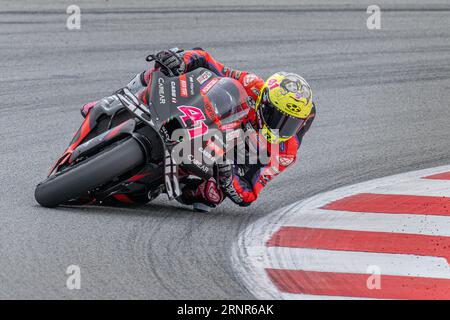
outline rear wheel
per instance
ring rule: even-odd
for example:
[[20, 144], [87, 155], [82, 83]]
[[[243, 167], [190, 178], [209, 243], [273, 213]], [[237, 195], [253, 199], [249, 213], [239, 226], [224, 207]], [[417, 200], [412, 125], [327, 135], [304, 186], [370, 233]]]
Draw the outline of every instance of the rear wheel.
[[94, 189], [112, 181], [116, 178], [120, 177], [144, 165], [145, 161], [145, 154], [140, 144], [133, 138], [129, 138], [113, 146], [102, 151], [98, 154], [60, 172], [37, 185], [35, 192], [35, 198], [38, 203], [45, 207], [53, 207], [79, 197]]

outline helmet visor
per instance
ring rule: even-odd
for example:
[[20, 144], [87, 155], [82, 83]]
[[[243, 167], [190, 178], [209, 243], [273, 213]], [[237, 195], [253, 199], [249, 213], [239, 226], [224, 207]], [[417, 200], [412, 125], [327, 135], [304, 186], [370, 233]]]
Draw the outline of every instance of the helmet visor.
[[260, 110], [261, 108], [261, 116], [263, 121], [270, 130], [275, 134], [277, 129], [279, 131], [277, 135], [281, 138], [287, 138], [295, 135], [300, 128], [306, 120], [294, 117], [291, 116], [281, 111], [270, 103], [269, 101], [261, 101]]

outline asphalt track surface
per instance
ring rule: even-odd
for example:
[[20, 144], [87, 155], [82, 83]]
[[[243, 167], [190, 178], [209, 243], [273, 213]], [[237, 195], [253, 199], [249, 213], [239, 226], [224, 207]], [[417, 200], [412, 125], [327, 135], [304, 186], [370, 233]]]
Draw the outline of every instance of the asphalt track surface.
[[[239, 282], [230, 262], [231, 248], [241, 230], [247, 225], [279, 208], [315, 194], [341, 186], [402, 172], [450, 163], [450, 5], [445, 1], [378, 1], [382, 11], [382, 30], [367, 30], [366, 25], [368, 1], [325, 1], [279, 2], [275, 5], [257, 6], [256, 2], [226, 1], [214, 6], [210, 2], [195, 1], [187, 8], [186, 2], [138, 1], [76, 2], [82, 9], [81, 31], [66, 30], [66, 7], [74, 1], [2, 1], [0, 9], [0, 144], [0, 298], [67, 298], [210, 299], [253, 298]], [[318, 107], [318, 116], [303, 144], [296, 167], [269, 184], [256, 203], [247, 209], [238, 208], [227, 201], [212, 214], [192, 213], [162, 196], [144, 209], [86, 208], [43, 209], [36, 204], [33, 195], [35, 185], [44, 178], [50, 165], [64, 149], [81, 122], [80, 105], [108, 94], [127, 83], [132, 76], [146, 67], [144, 58], [148, 53], [172, 46], [188, 47], [202, 46], [228, 65], [245, 70], [250, 70], [265, 77], [278, 70], [298, 72], [308, 79], [314, 90]], [[65, 269], [73, 264], [81, 266], [81, 290], [67, 290]]]

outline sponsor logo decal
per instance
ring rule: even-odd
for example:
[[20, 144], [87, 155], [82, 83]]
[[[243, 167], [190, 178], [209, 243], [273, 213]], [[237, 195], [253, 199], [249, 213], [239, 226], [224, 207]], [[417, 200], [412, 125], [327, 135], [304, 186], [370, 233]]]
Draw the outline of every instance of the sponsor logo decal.
[[195, 158], [193, 155], [189, 155], [188, 158], [192, 163], [205, 173], [208, 173], [208, 167], [203, 164], [203, 163], [196, 159]]
[[211, 121], [215, 122], [215, 123], [219, 121], [219, 120], [214, 109], [213, 108], [209, 100], [210, 99], [206, 99], [204, 108], [207, 115], [211, 120]]
[[226, 141], [229, 141], [234, 139], [238, 139], [240, 136], [241, 131], [239, 130], [233, 130], [235, 131], [227, 132], [226, 133]]
[[191, 96], [195, 94], [194, 78], [192, 75], [190, 76], [189, 77], [189, 88], [190, 94]]
[[206, 94], [219, 80], [218, 78], [215, 78], [213, 79], [205, 85], [201, 91], [202, 91], [202, 93]]
[[194, 137], [201, 136], [208, 133], [208, 126], [204, 122], [206, 118], [202, 110], [196, 107], [183, 105], [178, 107], [178, 110], [184, 114], [180, 117], [184, 125], [188, 127], [195, 126], [192, 128], [187, 130], [191, 139], [196, 138]]
[[158, 81], [158, 88], [159, 100], [160, 104], [165, 104], [166, 102], [165, 95], [165, 91], [164, 86], [165, 80], [163, 78], [159, 78]]
[[188, 97], [188, 93], [186, 77], [187, 76], [184, 75], [180, 76], [180, 96], [184, 97]]
[[177, 99], [176, 96], [177, 98], [176, 87], [176, 83], [173, 81], [171, 81], [171, 92], [172, 100], [171, 98], [172, 103], [177, 103]]
[[286, 167], [293, 163], [294, 159], [294, 156], [292, 155], [281, 155], [278, 157], [278, 161], [280, 165]]
[[234, 188], [232, 184], [232, 181], [230, 177], [225, 183], [229, 183], [228, 187], [225, 190], [226, 194], [236, 203], [242, 203], [243, 201], [243, 199], [242, 199]]
[[257, 79], [257, 76], [254, 74], [248, 74], [244, 77], [243, 81], [243, 85], [246, 87], [256, 79]]
[[221, 129], [224, 130], [232, 130], [237, 128], [240, 127], [241, 122], [239, 121], [234, 121], [236, 122], [232, 122], [227, 124], [221, 125]]
[[205, 83], [212, 75], [213, 74], [209, 71], [207, 71], [203, 73], [198, 77], [197, 76], [197, 81], [201, 84]]
[[271, 78], [268, 82], [268, 86], [270, 90], [274, 89], [280, 86], [279, 85], [279, 84], [277, 79], [272, 78], [272, 80]]
[[165, 140], [169, 141], [170, 140], [170, 136], [168, 130], [167, 132], [167, 128], [163, 125], [162, 127], [161, 125], [160, 132], [163, 136], [164, 136]]

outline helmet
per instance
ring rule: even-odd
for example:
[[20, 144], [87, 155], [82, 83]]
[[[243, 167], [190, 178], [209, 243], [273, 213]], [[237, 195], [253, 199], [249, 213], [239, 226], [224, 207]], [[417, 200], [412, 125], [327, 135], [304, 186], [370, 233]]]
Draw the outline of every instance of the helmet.
[[311, 112], [313, 104], [312, 101], [312, 92], [310, 87], [306, 80], [297, 74], [282, 72], [278, 72], [269, 77], [265, 83], [260, 93], [256, 102], [256, 112], [261, 123], [262, 133], [268, 142], [275, 143], [283, 142], [294, 136], [307, 120]]

